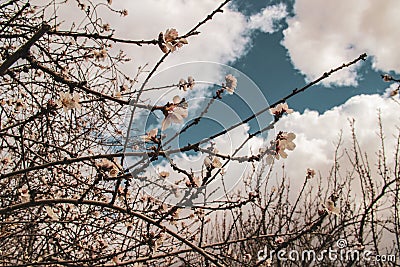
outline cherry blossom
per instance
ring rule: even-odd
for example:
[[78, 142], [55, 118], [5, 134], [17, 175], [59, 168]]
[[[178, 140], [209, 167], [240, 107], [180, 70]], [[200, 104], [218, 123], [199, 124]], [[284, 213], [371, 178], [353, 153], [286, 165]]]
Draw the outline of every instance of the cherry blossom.
[[176, 51], [177, 48], [181, 48], [184, 44], [188, 44], [188, 42], [186, 38], [181, 38], [177, 40], [178, 41], [168, 42], [166, 44], [167, 48], [172, 52]]
[[187, 91], [187, 84], [185, 80], [184, 79], [180, 79], [178, 83], [179, 90], [180, 89], [184, 90], [182, 91]]
[[280, 244], [282, 244], [284, 242], [284, 238], [282, 237], [278, 237], [275, 239], [275, 243]]
[[120, 255], [119, 254], [115, 256], [112, 258], [112, 263], [116, 265], [121, 263], [120, 259]]
[[112, 177], [117, 177], [119, 172], [119, 168], [115, 167], [113, 168], [109, 171], [109, 176]]
[[307, 173], [306, 178], [309, 179], [313, 178], [314, 177], [316, 173], [314, 169], [308, 168], [307, 169]]
[[166, 130], [171, 124], [172, 123], [181, 124], [183, 123], [183, 119], [187, 117], [188, 115], [187, 104], [185, 100], [186, 99], [182, 99], [178, 96], [173, 97], [173, 103], [167, 103], [164, 110], [164, 114], [165, 118], [162, 122], [162, 131]]
[[96, 60], [100, 60], [104, 61], [106, 59], [107, 55], [107, 51], [104, 47], [103, 49], [97, 50], [93, 50], [93, 55]]
[[275, 145], [276, 146], [275, 149], [276, 152], [275, 157], [277, 160], [280, 157], [285, 159], [288, 156], [286, 152], [285, 153], [285, 149], [291, 150], [295, 150], [294, 149], [296, 145], [293, 143], [293, 139], [296, 137], [294, 133], [282, 133], [278, 134]]
[[280, 116], [284, 114], [285, 113], [289, 114], [293, 113], [293, 109], [291, 109], [289, 108], [287, 103], [280, 103], [274, 107], [270, 109], [271, 114], [275, 115], [276, 116]]
[[265, 267], [271, 267], [272, 265], [272, 261], [269, 257], [264, 263]]
[[20, 192], [20, 198], [21, 202], [28, 202], [30, 200], [30, 196], [28, 191], [28, 187], [25, 183], [20, 189], [18, 189], [19, 194]]
[[[215, 156], [209, 155], [204, 160], [204, 165], [208, 168], [214, 169], [215, 168], [222, 168], [222, 164], [219, 158]], [[216, 154], [219, 152], [217, 148], [216, 148], [212, 145], [209, 149], [212, 153]]]
[[111, 29], [110, 24], [108, 23], [106, 23], [102, 25], [102, 29], [105, 31], [110, 31]]
[[285, 151], [286, 149], [292, 151], [296, 146], [294, 142], [293, 141], [296, 137], [295, 133], [279, 132], [275, 139], [270, 142], [270, 146], [266, 148], [260, 148], [259, 151], [262, 157], [263, 155], [267, 155], [266, 159], [266, 163], [267, 165], [271, 165], [274, 161], [275, 159], [278, 160], [281, 158], [287, 158], [288, 155]]
[[388, 82], [392, 80], [393, 78], [393, 77], [387, 74], [383, 74], [385, 75], [382, 75], [382, 79], [386, 82]]
[[122, 94], [121, 91], [116, 90], [116, 92], [115, 90], [113, 96], [118, 99], [121, 99], [122, 98]]
[[189, 180], [186, 181], [186, 186], [189, 187], [200, 187], [202, 184], [202, 177], [198, 176], [194, 176], [192, 179], [192, 182]]
[[178, 218], [179, 220], [180, 213], [182, 210], [183, 209], [179, 209], [179, 208], [175, 210], [172, 214], [173, 219], [177, 220]]
[[195, 186], [198, 187], [200, 187], [202, 184], [202, 177], [198, 176], [194, 176], [196, 177], [193, 177], [193, 181]]
[[188, 79], [188, 84], [190, 89], [193, 89], [194, 85], [195, 85], [195, 81], [193, 77], [191, 76], [189, 76]]
[[121, 15], [123, 16], [127, 16], [128, 14], [128, 10], [124, 9], [121, 11]]
[[399, 88], [396, 89], [391, 91], [390, 93], [390, 97], [393, 97], [399, 94]]
[[225, 82], [226, 80], [225, 86], [223, 83], [223, 86], [227, 91], [229, 94], [233, 94], [237, 86], [237, 79], [231, 74], [230, 74], [225, 77]]
[[1, 163], [4, 165], [8, 165], [11, 161], [11, 160], [10, 156], [7, 156], [1, 159]]
[[68, 91], [67, 93], [60, 92], [60, 98], [61, 99], [57, 100], [57, 105], [64, 108], [64, 112], [66, 112], [71, 109], [81, 109], [81, 105], [79, 103], [79, 94], [77, 93], [73, 93], [72, 97], [71, 95]]
[[170, 173], [166, 171], [161, 171], [159, 174], [159, 175], [161, 178], [165, 178], [169, 177]]
[[116, 163], [113, 162], [107, 159], [103, 158], [100, 162], [95, 165], [102, 170], [107, 171], [110, 177], [117, 177], [117, 176], [121, 169], [122, 171], [122, 167], [120, 164]]
[[252, 258], [251, 254], [248, 253], [244, 255], [244, 261], [249, 262]]
[[26, 106], [22, 99], [17, 99], [15, 103], [15, 108], [17, 111], [21, 111], [21, 110], [26, 108]]
[[192, 90], [195, 84], [194, 79], [192, 76], [189, 76], [186, 82], [185, 78], [184, 80], [183, 78], [179, 80], [178, 85], [179, 89], [182, 89], [183, 91], [187, 91], [188, 88]]
[[166, 30], [165, 34], [164, 35], [161, 31], [158, 38], [158, 43], [160, 48], [164, 53], [168, 53], [169, 51], [174, 52], [177, 48], [181, 48], [184, 44], [188, 44], [188, 42], [186, 38], [179, 38], [178, 39], [179, 35], [176, 29], [172, 28]]
[[324, 208], [325, 206], [325, 211], [329, 213], [329, 214], [333, 214], [338, 216], [340, 212], [338, 208], [336, 207], [334, 202], [331, 200], [327, 200], [325, 203]]
[[291, 151], [296, 147], [295, 143], [293, 141], [296, 137], [297, 136], [293, 133], [289, 133], [281, 132], [278, 136], [278, 145], [280, 150], [284, 150], [287, 149]]
[[147, 134], [141, 137], [144, 142], [152, 142], [157, 141], [157, 138], [156, 137], [158, 133], [158, 128], [153, 128], [155, 129], [150, 130]]
[[55, 221], [59, 219], [58, 215], [54, 213], [53, 209], [49, 206], [47, 206], [45, 207], [47, 215], [53, 220], [55, 220]]
[[164, 38], [165, 42], [173, 42], [179, 35], [176, 29], [172, 28], [171, 29], [167, 29], [164, 35]]

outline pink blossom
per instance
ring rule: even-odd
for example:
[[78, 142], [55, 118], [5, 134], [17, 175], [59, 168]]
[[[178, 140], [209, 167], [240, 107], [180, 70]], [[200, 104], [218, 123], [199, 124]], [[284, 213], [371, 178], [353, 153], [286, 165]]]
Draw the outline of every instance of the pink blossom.
[[237, 79], [231, 74], [230, 74], [225, 77], [225, 79], [226, 83], [224, 87], [227, 91], [229, 94], [233, 94], [237, 86]]
[[162, 122], [162, 131], [163, 131], [168, 128], [171, 124], [172, 123], [181, 124], [183, 123], [183, 119], [187, 117], [188, 115], [187, 104], [186, 102], [181, 100], [180, 96], [175, 96], [173, 99], [173, 103], [166, 107], [164, 113], [165, 117], [163, 121]]
[[274, 116], [279, 116], [285, 113], [289, 114], [293, 113], [293, 109], [291, 109], [289, 108], [287, 103], [281, 103], [275, 106], [275, 107], [270, 109], [271, 114], [276, 115]]
[[166, 43], [174, 41], [179, 35], [176, 29], [172, 28], [171, 29], [167, 29], [164, 35], [164, 39]]

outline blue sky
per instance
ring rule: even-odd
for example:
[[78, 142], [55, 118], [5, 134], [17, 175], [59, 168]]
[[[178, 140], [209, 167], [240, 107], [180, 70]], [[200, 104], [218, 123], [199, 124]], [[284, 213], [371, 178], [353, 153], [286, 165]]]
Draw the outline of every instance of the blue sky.
[[[299, 71], [294, 68], [288, 57], [286, 49], [280, 44], [283, 37], [281, 31], [271, 34], [260, 32], [255, 32], [252, 47], [246, 55], [235, 62], [232, 66], [247, 74], [261, 89], [270, 102], [273, 102], [288, 94], [295, 88], [301, 87], [306, 84], [304, 77]], [[383, 82], [380, 76], [381, 72], [377, 72], [371, 69], [371, 62], [369, 58], [363, 65], [360, 74], [361, 78], [358, 86], [333, 86], [317, 85], [298, 95], [289, 101], [290, 106], [296, 110], [303, 112], [306, 108], [322, 112], [344, 103], [346, 100], [355, 95], [362, 94], [371, 94], [382, 93], [387, 87], [387, 83]], [[320, 70], [322, 74], [326, 70]], [[268, 51], [264, 51], [267, 47]]]
[[[321, 84], [298, 96], [290, 104], [297, 110], [302, 111], [307, 108], [322, 112], [343, 103], [353, 95], [381, 93], [389, 86], [380, 79], [380, 73], [400, 71], [399, 53], [397, 48], [400, 19], [394, 11], [399, 4], [398, 0], [377, 1], [373, 0], [337, 1], [299, 0], [281, 1], [277, 0], [245, 1], [234, 0], [224, 8], [225, 12], [217, 14], [212, 20], [200, 28], [200, 35], [189, 38], [189, 44], [169, 57], [160, 69], [187, 62], [199, 60], [227, 64], [245, 73], [262, 89], [269, 101], [275, 101], [292, 90], [305, 84], [305, 77], [311, 78], [352, 59], [363, 53], [367, 53], [369, 57], [367, 61], [362, 63], [357, 70], [350, 73], [344, 72], [327, 87]], [[130, 39], [152, 39], [167, 28], [175, 28], [181, 33], [188, 31], [222, 2], [213, 0], [195, 1], [172, 0], [168, 1], [150, 0], [142, 3], [114, 1], [110, 7], [119, 10], [124, 8], [128, 10], [128, 17], [118, 17], [105, 12], [106, 20], [115, 31], [115, 36]], [[144, 47], [120, 46], [134, 60], [128, 66], [127, 75], [135, 76], [136, 66], [144, 66], [147, 62], [151, 66], [158, 61], [162, 53], [156, 46]], [[131, 25], [136, 25], [134, 31]]]
[[[245, 55], [233, 63], [232, 66], [245, 73], [259, 86], [269, 101], [274, 102], [290, 92], [295, 88], [300, 87], [306, 84], [305, 77], [293, 65], [289, 56], [286, 48], [281, 44], [284, 37], [282, 31], [288, 27], [284, 18], [275, 24], [279, 26], [279, 30], [273, 33], [267, 33], [257, 30], [252, 34], [251, 47]], [[354, 95], [365, 94], [382, 94], [387, 87], [387, 83], [383, 82], [379, 74], [384, 72], [373, 70], [370, 56], [362, 65], [359, 71], [359, 84], [355, 86], [317, 85], [289, 101], [290, 106], [299, 111], [304, 111], [306, 108], [323, 112], [341, 104]], [[239, 11], [249, 16], [258, 12], [266, 6], [281, 3], [285, 3], [289, 14], [293, 16], [293, 5], [294, 1], [234, 1], [233, 4]], [[329, 69], [321, 69], [321, 74]]]

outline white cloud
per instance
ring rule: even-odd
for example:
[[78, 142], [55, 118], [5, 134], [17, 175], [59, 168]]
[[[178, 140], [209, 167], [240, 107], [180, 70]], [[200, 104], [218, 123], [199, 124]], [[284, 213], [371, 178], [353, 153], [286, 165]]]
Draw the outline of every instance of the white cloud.
[[[289, 153], [288, 159], [278, 163], [285, 163], [285, 169], [291, 180], [291, 184], [299, 186], [304, 180], [306, 169], [311, 168], [321, 171], [322, 177], [328, 177], [329, 172], [334, 162], [334, 153], [339, 137], [341, 130], [343, 143], [340, 152], [345, 148], [351, 151], [352, 145], [350, 122], [353, 118], [355, 121], [355, 132], [360, 146], [363, 152], [366, 152], [370, 160], [371, 169], [371, 173], [375, 173], [376, 167], [377, 152], [380, 148], [378, 117], [380, 111], [384, 134], [386, 137], [385, 142], [389, 165], [393, 158], [396, 138], [400, 124], [400, 119], [398, 115], [399, 105], [393, 99], [377, 95], [359, 95], [351, 98], [344, 104], [327, 111], [321, 114], [315, 111], [306, 110], [303, 114], [296, 112], [285, 117], [280, 120], [277, 125], [277, 130], [282, 130], [296, 133], [297, 137], [295, 140], [296, 146], [295, 150]], [[352, 170], [349, 162], [345, 155], [341, 161], [341, 170]]]
[[[270, 33], [278, 29], [273, 23], [277, 20], [282, 19], [286, 14], [286, 6], [281, 4], [274, 6], [270, 6], [249, 18], [238, 11], [233, 9], [228, 5], [223, 8], [224, 12], [216, 14], [213, 19], [199, 28], [200, 34], [188, 38], [189, 43], [170, 55], [159, 68], [149, 85], [165, 85], [177, 83], [180, 78], [185, 78], [190, 75], [197, 81], [221, 83], [226, 74], [221, 66], [221, 72], [215, 68], [199, 67], [194, 64], [179, 65], [186, 62], [207, 61], [228, 64], [245, 55], [251, 44], [251, 33], [258, 29]], [[160, 32], [164, 32], [168, 28], [176, 28], [180, 34], [186, 33], [218, 6], [220, 2], [214, 0], [194, 1], [171, 0], [167, 1], [152, 0], [137, 2], [115, 0], [111, 6], [115, 10], [128, 9], [128, 16], [124, 17], [110, 15], [106, 8], [102, 13], [112, 28], [116, 30], [114, 36], [126, 39], [138, 40], [155, 39]], [[133, 60], [127, 64], [123, 68], [129, 76], [134, 76], [138, 66], [142, 66], [149, 62], [149, 69], [162, 57], [163, 53], [158, 46], [146, 46], [138, 47], [134, 45], [123, 45], [117, 44], [114, 49], [123, 49]], [[171, 96], [178, 94], [182, 97], [187, 97], [188, 93], [176, 90], [171, 90], [168, 96], [164, 95], [165, 91], [149, 91], [142, 95], [146, 103], [153, 103], [162, 96], [161, 103], [170, 100]], [[189, 96], [202, 97], [201, 93], [206, 94], [206, 90], [201, 91], [197, 90]], [[167, 69], [173, 66], [172, 70]]]
[[[163, 1], [151, 0], [138, 2], [134, 1], [117, 1], [112, 2], [111, 8], [115, 10], [128, 9], [128, 15], [123, 17], [110, 11], [107, 5], [98, 6], [98, 14], [102, 19], [100, 23], [109, 23], [112, 29], [115, 29], [114, 37], [131, 40], [148, 40], [157, 39], [159, 34], [169, 28], [176, 28], [180, 34], [186, 33], [215, 9], [220, 4], [212, 0], [196, 1], [185, 1], [179, 0]], [[217, 13], [213, 19], [198, 29], [201, 33], [188, 39], [189, 43], [177, 52], [173, 53], [163, 65], [164, 67], [195, 60], [208, 60], [220, 62], [229, 62], [241, 56], [250, 40], [243, 31], [247, 24], [246, 17], [239, 12], [224, 8], [224, 13]], [[133, 60], [134, 64], [128, 64], [131, 69], [129, 74], [134, 75], [137, 66], [147, 64], [153, 65], [162, 57], [163, 53], [157, 45], [145, 45], [141, 46], [116, 44], [116, 49], [123, 49]], [[78, 8], [73, 4], [69, 4], [63, 7], [62, 15], [70, 21], [72, 17], [76, 23], [81, 20], [77, 18], [79, 13], [81, 17], [83, 12], [77, 12]], [[70, 23], [66, 22], [63, 27], [69, 29]]]
[[[400, 30], [398, 26], [400, 22], [400, 17], [395, 14], [400, 7], [400, 2], [396, 0], [379, 1], [371, 0], [356, 0], [352, 1], [340, 0], [321, 1], [315, 0], [296, 0], [294, 7], [295, 16], [287, 20], [288, 26], [284, 33], [283, 45], [287, 48], [294, 66], [310, 79], [320, 76], [323, 72], [350, 60], [365, 52], [373, 58], [373, 67], [378, 70], [400, 72], [400, 62], [396, 59], [400, 58], [400, 50], [396, 47], [399, 42]], [[336, 74], [324, 82], [341, 85], [357, 85], [357, 69], [351, 68]]]
[[[249, 21], [243, 14], [228, 7], [223, 8], [224, 12], [216, 14], [213, 19], [198, 29], [201, 34], [189, 38], [189, 44], [170, 56], [162, 67], [170, 66], [185, 62], [198, 60], [225, 63], [231, 62], [244, 55], [251, 40], [249, 33], [253, 30], [259, 28], [267, 32], [274, 32], [273, 20], [284, 17], [286, 6], [280, 5], [266, 8], [262, 13], [252, 16]], [[184, 34], [216, 8], [220, 4], [214, 0], [194, 1], [184, 1], [180, 0], [164, 1], [149, 0], [140, 2], [120, 1], [114, 1], [112, 7], [118, 10], [126, 8], [129, 12], [129, 16], [122, 18], [116, 18], [109, 16], [111, 26], [116, 29], [115, 36], [122, 36], [127, 39], [152, 39], [157, 38], [159, 32], [163, 32], [168, 28], [176, 28], [180, 34]], [[139, 48], [130, 46], [126, 51], [130, 54], [137, 64], [142, 65], [148, 62], [155, 63], [163, 54], [157, 46], [143, 47]]]
[[258, 29], [264, 32], [268, 33], [272, 33], [276, 31], [279, 27], [277, 27], [276, 23], [280, 20], [287, 16], [286, 5], [282, 4], [278, 4], [280, 5], [269, 6], [265, 8], [258, 13], [253, 15], [249, 18], [248, 27], [251, 29]]
[[[316, 111], [307, 110], [303, 113], [295, 112], [282, 118], [275, 127], [276, 131], [294, 132], [296, 136], [295, 142], [296, 148], [288, 153], [288, 158], [276, 161], [273, 173], [277, 172], [278, 182], [281, 175], [282, 169], [278, 167], [285, 163], [285, 171], [289, 179], [293, 192], [300, 188], [304, 181], [308, 167], [319, 171], [324, 179], [328, 177], [334, 163], [334, 154], [339, 137], [342, 133], [342, 144], [338, 153], [344, 155], [340, 160], [341, 171], [345, 172], [352, 169], [350, 162], [344, 153], [345, 148], [351, 153], [352, 147], [352, 133], [349, 121], [355, 120], [355, 131], [360, 147], [370, 160], [371, 173], [376, 173], [376, 165], [377, 153], [380, 148], [378, 113], [380, 114], [384, 132], [386, 153], [389, 167], [393, 162], [393, 156], [400, 124], [400, 119], [398, 115], [399, 103], [388, 97], [379, 95], [359, 95], [351, 98], [343, 104], [321, 114]], [[216, 139], [216, 145], [222, 154], [230, 154], [247, 136], [249, 127], [245, 125], [235, 129], [227, 135]], [[195, 157], [188, 157], [184, 155], [174, 155], [174, 161], [181, 167], [187, 169], [200, 170], [205, 155], [199, 155]], [[237, 181], [245, 172], [246, 163], [231, 162], [225, 176], [225, 181]], [[262, 138], [255, 138], [244, 150], [240, 155], [250, 155], [255, 152], [266, 143]], [[243, 190], [243, 184], [239, 183], [233, 190]], [[353, 189], [356, 195], [357, 189]]]

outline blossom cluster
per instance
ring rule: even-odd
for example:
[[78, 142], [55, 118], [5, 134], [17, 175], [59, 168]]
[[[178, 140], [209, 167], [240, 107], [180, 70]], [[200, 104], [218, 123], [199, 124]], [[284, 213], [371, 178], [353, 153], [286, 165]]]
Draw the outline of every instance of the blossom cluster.
[[184, 98], [182, 100], [179, 96], [175, 96], [173, 99], [172, 103], [167, 103], [164, 108], [163, 110], [164, 116], [165, 116], [163, 121], [162, 122], [162, 126], [161, 130], [163, 131], [167, 129], [171, 124], [172, 123], [182, 124], [183, 123], [183, 119], [187, 117], [188, 115], [188, 108], [187, 110], [188, 105]]
[[177, 48], [181, 48], [184, 44], [188, 44], [188, 42], [186, 38], [179, 38], [179, 35], [176, 29], [172, 28], [171, 29], [167, 29], [165, 33], [160, 32], [158, 39], [158, 43], [161, 50], [165, 53], [172, 52], [176, 51]]
[[[164, 117], [161, 128], [162, 131], [166, 130], [172, 123], [181, 124], [183, 123], [183, 119], [188, 117], [188, 105], [184, 97], [182, 100], [179, 95], [173, 97], [172, 102], [169, 102], [161, 108], [155, 108], [163, 111]], [[222, 83], [222, 88], [217, 93], [217, 95], [221, 93], [225, 90], [230, 94], [233, 94], [237, 86], [237, 79], [232, 75], [230, 74], [225, 77], [226, 83]], [[187, 81], [184, 78], [180, 79], [177, 86], [184, 91], [186, 91], [189, 89], [193, 89], [195, 82], [194, 78], [192, 76], [188, 76]], [[155, 138], [158, 130], [154, 129], [142, 137], [143, 141], [148, 142], [153, 142], [157, 143]], [[166, 40], [170, 40], [175, 37], [170, 37]], [[168, 32], [168, 36], [172, 34], [171, 32]], [[119, 95], [115, 97], [120, 97], [120, 93]]]
[[[388, 82], [394, 81], [399, 82], [399, 80], [395, 79], [391, 76], [388, 74], [383, 74], [382, 76], [381, 74], [383, 81]], [[399, 94], [400, 85], [399, 87], [398, 85], [398, 88], [391, 91], [390, 93], [390, 97], [393, 97]]]
[[316, 173], [314, 169], [308, 168], [306, 174], [306, 178], [309, 179], [313, 178], [314, 177]]
[[184, 79], [183, 78], [179, 80], [178, 85], [179, 89], [183, 89], [181, 90], [186, 91], [188, 90], [188, 88], [192, 90], [195, 84], [194, 78], [191, 76], [190, 75], [187, 79], [187, 81]]
[[272, 115], [274, 115], [276, 122], [284, 113], [289, 114], [293, 113], [293, 109], [291, 109], [289, 108], [287, 103], [280, 103], [274, 107], [270, 108], [270, 111]]
[[[204, 166], [205, 164], [206, 168], [210, 169], [219, 168], [217, 169], [222, 168], [222, 164], [219, 158], [216, 156], [208, 155], [210, 156], [205, 157], [204, 162]], [[216, 154], [218, 153], [218, 150], [216, 148], [212, 148], [211, 151]]]
[[10, 99], [12, 98], [5, 100], [4, 99], [0, 100], [0, 106], [4, 106], [6, 104], [11, 107], [14, 106], [15, 110], [16, 111], [20, 111], [26, 108], [26, 104], [24, 103], [22, 99]]
[[285, 150], [293, 151], [296, 146], [294, 142], [293, 141], [296, 137], [297, 136], [293, 133], [289, 133], [281, 131], [282, 132], [279, 132], [275, 139], [270, 142], [270, 146], [267, 148], [260, 148], [259, 152], [263, 155], [267, 154], [267, 164], [272, 164], [274, 160], [274, 159], [279, 160], [280, 158], [284, 158], [284, 160], [288, 156]]
[[74, 92], [72, 96], [69, 92], [65, 93], [61, 92], [60, 95], [60, 99], [56, 102], [58, 106], [63, 108], [65, 112], [66, 112], [71, 109], [80, 109], [81, 107], [81, 105], [79, 103], [79, 94]]
[[327, 212], [328, 214], [332, 214], [338, 216], [340, 212], [339, 209], [332, 200], [328, 199], [325, 203], [324, 205], [323, 203], [324, 211]]
[[186, 182], [186, 186], [189, 187], [200, 187], [202, 184], [203, 179], [199, 176], [193, 176], [192, 179], [192, 181], [188, 180]]
[[157, 137], [158, 132], [158, 128], [155, 128], [146, 133], [146, 135], [141, 136], [142, 140], [145, 142], [151, 142], [158, 143], [159, 141], [159, 139]]
[[223, 84], [223, 88], [230, 94], [233, 94], [237, 86], [237, 80], [232, 74], [228, 74], [225, 78], [225, 84]]
[[104, 61], [107, 57], [107, 50], [104, 48], [97, 50], [93, 50], [92, 53], [94, 58], [99, 61], [100, 60]]
[[111, 177], [117, 177], [118, 174], [122, 168], [118, 163], [110, 161], [110, 160], [103, 158], [100, 162], [95, 165], [101, 170], [108, 172], [108, 175]]

